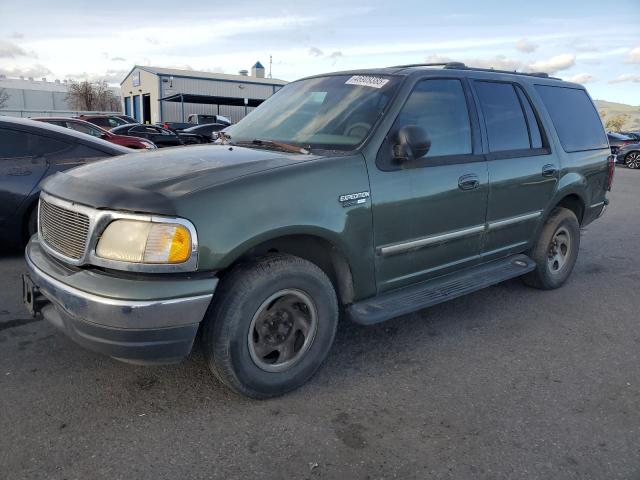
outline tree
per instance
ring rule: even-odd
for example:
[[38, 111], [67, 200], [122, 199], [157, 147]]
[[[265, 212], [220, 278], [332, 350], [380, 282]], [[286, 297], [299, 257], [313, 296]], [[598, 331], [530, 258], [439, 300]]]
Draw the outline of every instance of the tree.
[[8, 102], [9, 96], [9, 95], [4, 88], [0, 88], [0, 109], [5, 107]]
[[69, 85], [66, 99], [72, 109], [83, 111], [120, 111], [120, 103], [118, 99], [109, 88], [106, 82], [91, 82], [86, 80], [81, 82], [71, 82]]
[[617, 114], [607, 119], [605, 123], [605, 128], [610, 131], [619, 132], [623, 130], [623, 127], [629, 116], [622, 114]]

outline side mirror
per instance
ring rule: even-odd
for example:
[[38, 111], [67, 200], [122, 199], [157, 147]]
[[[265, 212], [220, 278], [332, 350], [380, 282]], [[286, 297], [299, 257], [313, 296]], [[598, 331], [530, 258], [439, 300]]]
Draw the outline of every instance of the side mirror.
[[431, 146], [431, 140], [426, 130], [420, 126], [414, 125], [408, 125], [401, 128], [396, 135], [396, 141], [393, 150], [394, 160], [403, 162], [420, 158], [427, 154]]

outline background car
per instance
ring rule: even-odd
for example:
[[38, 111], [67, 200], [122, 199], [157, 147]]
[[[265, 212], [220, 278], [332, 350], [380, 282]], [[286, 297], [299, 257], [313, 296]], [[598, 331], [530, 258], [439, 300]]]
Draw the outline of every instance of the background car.
[[640, 169], [640, 142], [636, 142], [638, 143], [627, 144], [619, 148], [616, 154], [617, 156], [617, 162], [624, 164], [629, 168], [634, 169]]
[[202, 143], [207, 143], [211, 142], [217, 138], [217, 134], [214, 139], [213, 133], [218, 132], [229, 126], [221, 123], [213, 123], [209, 124], [197, 125], [184, 129], [181, 133], [193, 134], [200, 135], [203, 139]]
[[0, 116], [0, 242], [16, 246], [23, 242], [37, 230], [37, 203], [41, 181], [54, 173], [103, 158], [130, 153], [130, 149], [62, 127], [28, 119]]
[[[156, 146], [160, 148], [164, 147], [184, 145], [185, 143], [178, 134], [169, 130], [154, 125], [138, 124], [127, 124], [116, 127], [110, 130], [111, 133], [118, 135], [142, 137], [153, 142]], [[198, 136], [192, 135], [196, 139], [191, 143], [202, 143]]]
[[637, 142], [640, 142], [640, 131], [632, 131], [628, 132], [620, 132], [621, 134], [626, 136], [629, 137]]
[[607, 132], [607, 135], [612, 153], [616, 154], [619, 148], [625, 145], [635, 143], [634, 139], [631, 138], [625, 135], [613, 132]]
[[143, 138], [123, 135], [117, 135], [88, 122], [75, 118], [53, 117], [33, 118], [33, 120], [39, 121], [75, 130], [107, 141], [113, 143], [134, 149], [154, 149], [157, 147], [151, 141]]
[[194, 126], [194, 125], [215, 124], [213, 123], [222, 124], [229, 126], [233, 124], [228, 118], [220, 115], [189, 114], [187, 122], [170, 122], [166, 121], [162, 123], [157, 123], [155, 124], [178, 133]]
[[107, 130], [119, 126], [128, 124], [137, 123], [134, 119], [125, 115], [81, 115], [77, 117], [74, 117], [88, 122], [98, 126]]

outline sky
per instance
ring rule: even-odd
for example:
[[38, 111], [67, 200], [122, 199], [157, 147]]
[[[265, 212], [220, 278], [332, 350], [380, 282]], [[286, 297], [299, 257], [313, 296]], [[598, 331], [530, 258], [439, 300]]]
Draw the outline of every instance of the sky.
[[585, 84], [593, 98], [640, 106], [640, 0], [614, 0], [604, 3], [600, 0], [475, 1], [335, 0], [298, 0], [181, 2], [160, 0], [89, 2], [82, 0], [37, 1], [33, 0], [0, 0], [0, 74], [49, 79], [104, 80], [117, 85], [136, 64], [230, 73], [249, 68], [259, 59], [269, 71], [269, 57], [273, 58], [272, 77], [291, 81], [309, 75], [333, 71], [435, 61], [462, 61], [468, 65], [520, 71], [545, 71], [555, 76]]

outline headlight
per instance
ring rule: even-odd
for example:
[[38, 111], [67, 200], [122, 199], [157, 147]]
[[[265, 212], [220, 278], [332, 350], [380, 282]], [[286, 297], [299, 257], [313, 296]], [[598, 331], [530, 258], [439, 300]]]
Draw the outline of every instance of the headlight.
[[107, 226], [98, 242], [96, 249], [96, 256], [106, 259], [134, 263], [157, 264], [176, 264], [186, 262], [192, 255], [192, 240], [190, 232], [184, 225], [171, 223], [161, 223], [133, 220], [115, 220]]
[[144, 141], [140, 142], [145, 146], [146, 149], [155, 149], [157, 148], [155, 144], [151, 142]]

